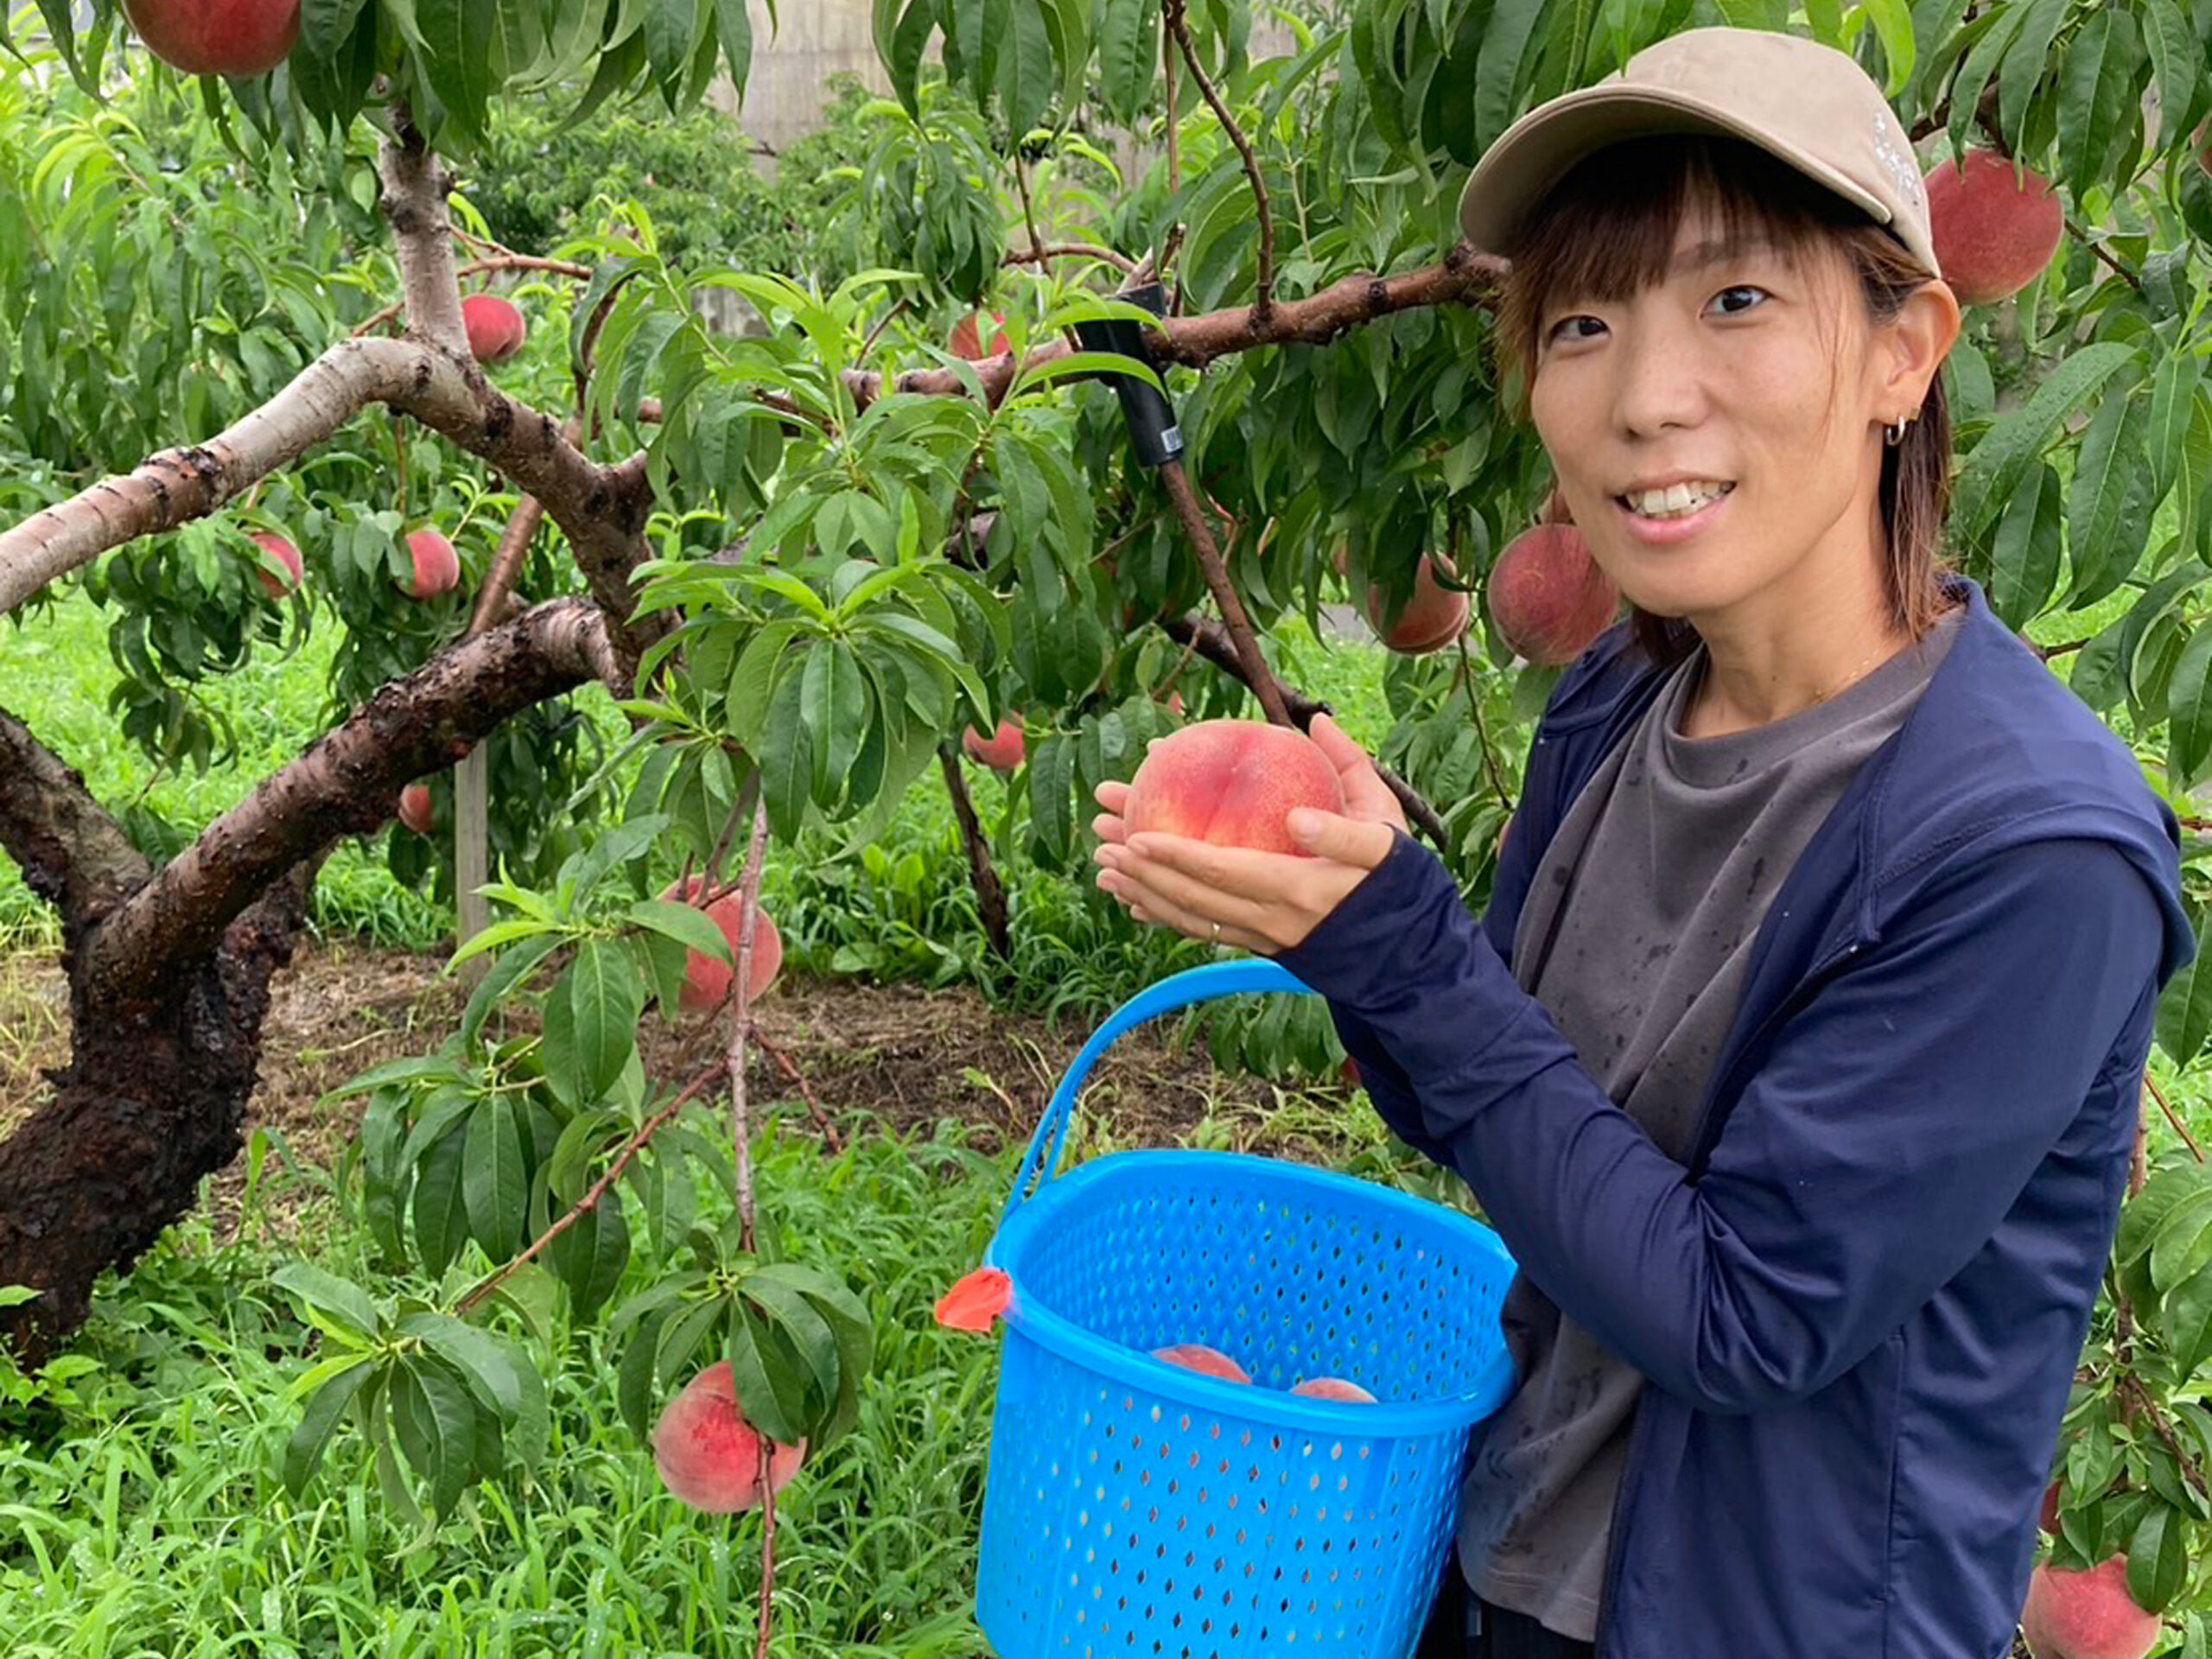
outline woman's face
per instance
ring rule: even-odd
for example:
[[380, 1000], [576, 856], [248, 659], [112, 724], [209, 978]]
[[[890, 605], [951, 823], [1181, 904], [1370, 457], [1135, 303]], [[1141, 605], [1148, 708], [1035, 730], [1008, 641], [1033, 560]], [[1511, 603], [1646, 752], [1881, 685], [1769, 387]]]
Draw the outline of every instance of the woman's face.
[[1720, 250], [1713, 221], [1686, 213], [1669, 275], [1624, 302], [1594, 302], [1564, 294], [1541, 311], [1530, 410], [1567, 501], [1598, 563], [1639, 607], [1706, 626], [1768, 614], [1778, 620], [1836, 592], [1836, 582], [1874, 577], [1882, 423], [1920, 403], [1899, 391], [1840, 252], [1825, 246], [1796, 267], [1764, 245], [1732, 256]]

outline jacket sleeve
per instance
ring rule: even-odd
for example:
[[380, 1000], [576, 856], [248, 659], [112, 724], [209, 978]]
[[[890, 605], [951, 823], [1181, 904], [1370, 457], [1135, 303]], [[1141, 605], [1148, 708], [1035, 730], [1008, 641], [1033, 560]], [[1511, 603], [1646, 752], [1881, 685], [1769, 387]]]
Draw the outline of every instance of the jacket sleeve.
[[2113, 848], [2085, 840], [2032, 843], [1999, 853], [1939, 883], [1885, 938], [1849, 958], [1786, 1020], [1695, 1182], [1609, 1099], [1536, 1001], [1519, 989], [1435, 857], [1402, 836], [1382, 866], [1281, 962], [1388, 1053], [1418, 1141], [1463, 1173], [1522, 1269], [1570, 1318], [1657, 1385], [1707, 1412], [1745, 1412], [1789, 1404], [1815, 1393], [1851, 1369], [1983, 1248], [2104, 1071], [2141, 1068], [2163, 935], [2151, 887]]

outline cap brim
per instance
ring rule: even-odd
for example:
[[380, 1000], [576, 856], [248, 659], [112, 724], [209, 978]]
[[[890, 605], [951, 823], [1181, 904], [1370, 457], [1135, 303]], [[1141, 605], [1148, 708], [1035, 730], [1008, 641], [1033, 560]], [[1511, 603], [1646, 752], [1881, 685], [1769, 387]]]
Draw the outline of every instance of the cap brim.
[[1677, 133], [1706, 133], [1743, 139], [1763, 149], [1865, 211], [1877, 224], [1890, 226], [1892, 215], [1885, 206], [1832, 168], [1784, 146], [1701, 99], [1664, 89], [1611, 82], [1566, 94], [1522, 117], [1484, 153], [1463, 191], [1459, 216], [1464, 235], [1478, 251], [1510, 257], [1531, 209], [1582, 158], [1612, 143], [1633, 138]]

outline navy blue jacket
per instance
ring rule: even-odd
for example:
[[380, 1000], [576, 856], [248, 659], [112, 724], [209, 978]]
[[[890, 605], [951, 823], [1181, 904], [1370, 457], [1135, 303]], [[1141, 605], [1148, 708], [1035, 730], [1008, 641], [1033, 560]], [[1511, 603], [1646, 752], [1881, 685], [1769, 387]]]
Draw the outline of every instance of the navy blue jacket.
[[2180, 897], [2177, 826], [2126, 750], [1960, 582], [1971, 613], [1903, 729], [1867, 761], [1777, 894], [1758, 932], [1738, 1017], [1716, 1064], [1686, 1162], [1668, 1157], [1609, 1099], [1504, 963], [1536, 863], [1577, 793], [1649, 703], [1664, 677], [1614, 628], [1562, 677], [1538, 729], [1488, 912], [1478, 925], [1436, 857], [1402, 835], [1387, 859], [1281, 963], [1322, 995], [1381, 1114], [1401, 1135], [1464, 1176], [1532, 1284], [1645, 1378], [1616, 1503], [1597, 1646], [1599, 1659], [1986, 1659], [2007, 1650], [2031, 1565], [2038, 1500], [2117, 1220], [2158, 988], [2195, 948]]

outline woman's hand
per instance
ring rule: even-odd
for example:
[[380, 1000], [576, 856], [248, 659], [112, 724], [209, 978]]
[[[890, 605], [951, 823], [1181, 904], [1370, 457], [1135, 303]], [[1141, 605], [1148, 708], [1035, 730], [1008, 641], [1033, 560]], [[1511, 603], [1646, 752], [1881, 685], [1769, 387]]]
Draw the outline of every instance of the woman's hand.
[[1172, 927], [1185, 935], [1270, 955], [1300, 944], [1385, 857], [1407, 823], [1399, 803], [1366, 755], [1328, 716], [1319, 715], [1309, 734], [1338, 769], [1348, 807], [1343, 816], [1304, 807], [1290, 811], [1287, 825], [1293, 838], [1311, 857], [1212, 845], [1195, 839], [1150, 831], [1130, 836], [1122, 817], [1129, 785], [1111, 782], [1098, 785], [1095, 796], [1103, 810], [1092, 823], [1102, 844], [1094, 855], [1099, 886], [1140, 920]]

